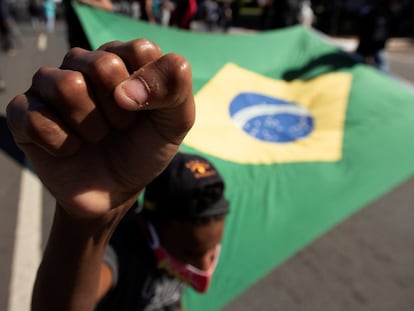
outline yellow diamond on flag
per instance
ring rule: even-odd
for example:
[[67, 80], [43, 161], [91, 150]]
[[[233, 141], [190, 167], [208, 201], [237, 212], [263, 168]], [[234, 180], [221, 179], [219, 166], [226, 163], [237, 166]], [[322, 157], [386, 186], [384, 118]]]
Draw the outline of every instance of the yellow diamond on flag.
[[296, 162], [337, 161], [342, 158], [342, 145], [346, 110], [352, 79], [349, 73], [328, 73], [306, 81], [300, 80], [286, 81], [272, 79], [229, 63], [222, 68], [196, 95], [196, 123], [184, 141], [186, 145], [226, 160], [242, 163], [262, 164]]

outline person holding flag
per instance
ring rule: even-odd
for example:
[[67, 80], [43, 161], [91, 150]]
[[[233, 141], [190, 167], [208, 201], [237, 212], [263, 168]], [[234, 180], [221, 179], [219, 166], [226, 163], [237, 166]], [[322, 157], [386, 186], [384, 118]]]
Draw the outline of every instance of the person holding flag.
[[[80, 21], [73, 8], [72, 4], [72, 0], [63, 0], [62, 3], [63, 4], [64, 16], [66, 24], [67, 37], [68, 43], [70, 48], [79, 47], [90, 50], [92, 49], [88, 39]], [[109, 11], [113, 11], [113, 5], [111, 0], [76, 0], [80, 3], [98, 8], [104, 10]]]
[[364, 63], [371, 65], [384, 72], [388, 72], [388, 64], [386, 52], [386, 45], [391, 35], [392, 21], [393, 18], [389, 0], [370, 0], [367, 5], [363, 6], [359, 12], [358, 19], [358, 44], [356, 49], [356, 53]]
[[98, 297], [102, 297], [95, 311], [118, 310], [182, 310], [181, 298], [186, 284], [199, 293], [205, 293], [208, 289], [219, 258], [225, 217], [229, 210], [229, 204], [223, 195], [224, 189], [224, 182], [212, 163], [206, 159], [197, 155], [179, 152], [164, 171], [145, 188], [143, 204], [135, 204], [117, 228], [111, 239], [110, 245], [107, 246], [102, 266]]

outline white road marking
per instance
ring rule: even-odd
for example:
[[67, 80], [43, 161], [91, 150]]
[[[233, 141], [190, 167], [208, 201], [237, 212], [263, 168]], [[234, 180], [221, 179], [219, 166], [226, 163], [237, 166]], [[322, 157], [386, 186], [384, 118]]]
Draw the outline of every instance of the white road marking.
[[11, 271], [11, 282], [10, 282], [8, 311], [26, 311], [30, 310], [31, 294], [36, 272], [41, 259], [41, 217], [42, 195], [42, 187], [40, 182], [36, 176], [28, 169], [24, 168], [22, 172], [20, 192], [18, 207], [15, 240]]
[[45, 51], [47, 48], [48, 39], [46, 34], [42, 33], [40, 33], [38, 37], [37, 43], [37, 47], [39, 51]]

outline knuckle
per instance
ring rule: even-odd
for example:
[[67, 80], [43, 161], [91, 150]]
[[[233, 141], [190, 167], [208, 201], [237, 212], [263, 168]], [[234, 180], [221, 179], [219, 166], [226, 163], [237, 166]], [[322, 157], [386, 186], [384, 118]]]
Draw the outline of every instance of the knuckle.
[[168, 75], [169, 79], [172, 79], [177, 82], [186, 81], [191, 78], [191, 69], [189, 61], [184, 57], [181, 55], [173, 53], [165, 55], [164, 60], [166, 64], [164, 67], [168, 70], [169, 70]]
[[83, 94], [87, 92], [87, 86], [83, 76], [80, 72], [74, 71], [65, 71], [65, 73], [59, 77], [56, 81], [54, 87], [55, 98], [62, 98], [65, 102], [70, 98], [72, 98], [74, 94]]
[[47, 77], [51, 69], [50, 67], [42, 66], [34, 73], [32, 80], [33, 84], [37, 84], [34, 82], [38, 81], [42, 81], [45, 77]]
[[71, 63], [81, 55], [85, 53], [87, 51], [83, 49], [78, 47], [74, 47], [76, 48], [72, 48], [68, 51], [64, 57], [62, 64], [63, 69], [64, 68], [66, 64], [70, 64]]
[[117, 72], [121, 72], [125, 69], [121, 58], [117, 55], [112, 53], [102, 52], [91, 64], [89, 70], [89, 75], [96, 76], [100, 77], [108, 75], [116, 75]]
[[40, 146], [50, 154], [56, 156], [64, 156], [73, 154], [78, 147], [78, 142], [72, 138], [56, 123], [49, 119], [48, 113], [39, 109], [28, 113], [27, 120], [25, 124], [25, 133], [30, 140]]
[[73, 93], [76, 92], [85, 91], [86, 89], [85, 81], [83, 76], [80, 72], [76, 71], [68, 70], [59, 70], [54, 68], [48, 67], [40, 67], [34, 75], [32, 85], [29, 91], [34, 93], [38, 95], [42, 98], [44, 97], [50, 100], [54, 99], [58, 99], [61, 97], [65, 98], [68, 96], [73, 96]]
[[147, 58], [152, 57], [156, 57], [162, 54], [162, 52], [159, 46], [153, 42], [147, 39], [142, 38], [134, 40], [127, 44], [130, 47], [131, 51], [134, 55], [138, 55], [141, 57]]
[[164, 76], [165, 82], [168, 87], [169, 94], [173, 95], [176, 101], [182, 101], [186, 96], [187, 98], [192, 91], [192, 82], [191, 69], [190, 64], [187, 59], [182, 56], [178, 54], [167, 54], [161, 59], [162, 61], [159, 66], [160, 71], [162, 76]]
[[[34, 141], [43, 141], [47, 138], [55, 134], [58, 130], [57, 125], [47, 121], [44, 117], [41, 110], [35, 110], [28, 113], [26, 122], [25, 127], [26, 127], [25, 131], [30, 138]], [[50, 147], [53, 147], [53, 141], [47, 140]]]
[[109, 74], [117, 74], [113, 71], [119, 71], [123, 69], [123, 63], [120, 57], [114, 53], [110, 52], [112, 49], [116, 49], [115, 42], [102, 49], [95, 51], [87, 51], [80, 48], [72, 48], [66, 55], [62, 64], [61, 69], [73, 69], [81, 72], [91, 78], [101, 78]]
[[115, 54], [122, 58], [127, 69], [130, 74], [145, 65], [161, 57], [162, 56], [162, 52], [158, 45], [151, 41], [147, 39], [142, 39], [142, 38], [126, 42], [119, 45], [107, 48], [107, 51]]
[[115, 41], [112, 41], [105, 43], [98, 48], [98, 50], [111, 51], [111, 49], [115, 48], [121, 45], [122, 43], [122, 42], [118, 40], [113, 40]]

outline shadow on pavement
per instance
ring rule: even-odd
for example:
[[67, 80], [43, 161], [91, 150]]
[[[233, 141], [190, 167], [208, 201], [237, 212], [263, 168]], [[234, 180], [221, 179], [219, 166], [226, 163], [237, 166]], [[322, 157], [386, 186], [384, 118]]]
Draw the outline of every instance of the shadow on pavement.
[[0, 116], [0, 149], [2, 150], [8, 155], [21, 165], [24, 166], [25, 164], [25, 157], [23, 152], [19, 149], [15, 143], [12, 135], [8, 128], [6, 119], [4, 116]]

